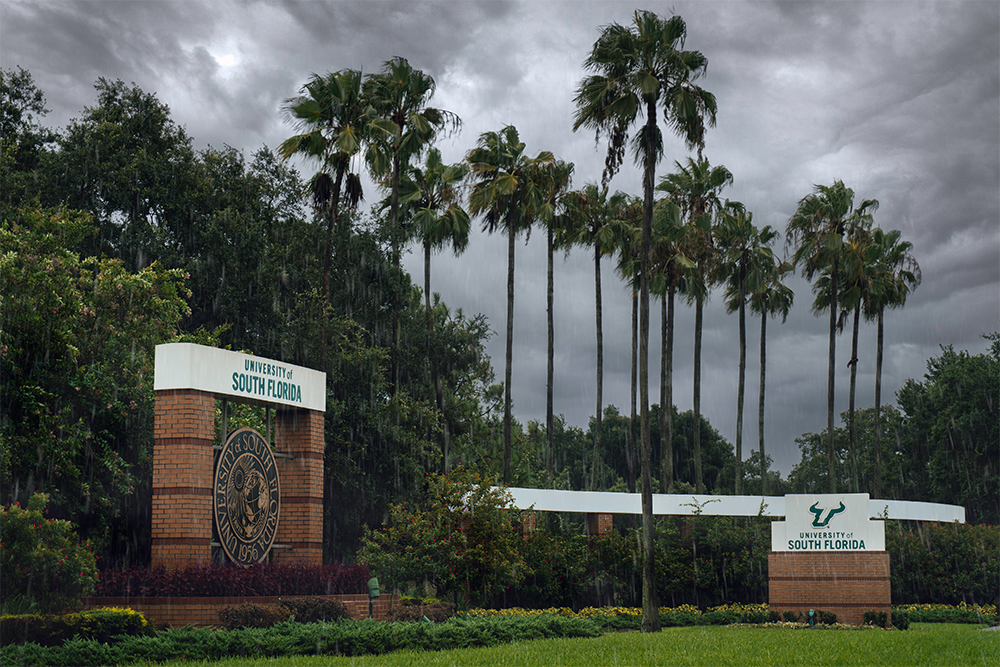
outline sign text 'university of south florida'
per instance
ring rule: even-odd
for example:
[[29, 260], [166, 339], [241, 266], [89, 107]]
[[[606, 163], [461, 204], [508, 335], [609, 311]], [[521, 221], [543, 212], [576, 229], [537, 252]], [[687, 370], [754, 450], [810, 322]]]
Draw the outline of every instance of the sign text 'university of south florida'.
[[870, 519], [868, 494], [809, 494], [809, 495], [785, 495], [785, 521], [772, 522], [772, 551], [884, 551], [884, 522]]

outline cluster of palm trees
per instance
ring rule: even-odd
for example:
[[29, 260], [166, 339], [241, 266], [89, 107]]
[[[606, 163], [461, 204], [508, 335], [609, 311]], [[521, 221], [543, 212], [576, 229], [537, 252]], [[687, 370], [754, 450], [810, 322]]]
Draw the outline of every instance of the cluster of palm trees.
[[[450, 245], [458, 253], [467, 246], [472, 217], [480, 216], [484, 230], [508, 235], [503, 478], [511, 482], [511, 384], [514, 296], [515, 237], [538, 223], [546, 228], [548, 255], [547, 461], [552, 462], [553, 386], [553, 257], [555, 249], [584, 244], [594, 250], [597, 352], [596, 401], [592, 479], [595, 488], [601, 451], [603, 364], [601, 259], [614, 257], [619, 274], [633, 286], [633, 417], [638, 387], [644, 550], [644, 631], [658, 629], [652, 549], [652, 499], [648, 369], [650, 292], [662, 303], [660, 404], [662, 444], [661, 489], [673, 483], [672, 370], [674, 303], [677, 293], [695, 307], [693, 410], [696, 491], [704, 493], [700, 446], [700, 357], [703, 307], [713, 288], [723, 284], [728, 312], [738, 312], [740, 349], [736, 442], [736, 493], [740, 492], [746, 350], [746, 308], [761, 316], [758, 434], [762, 481], [766, 485], [764, 403], [767, 318], [788, 313], [794, 296], [782, 279], [798, 265], [814, 285], [816, 313], [830, 310], [828, 429], [832, 493], [835, 334], [853, 314], [853, 346], [851, 366], [851, 462], [854, 466], [853, 413], [859, 315], [878, 321], [876, 409], [880, 403], [883, 311], [902, 305], [921, 274], [900, 234], [873, 228], [874, 199], [854, 205], [854, 193], [839, 181], [802, 198], [786, 229], [787, 247], [795, 250], [789, 262], [778, 258], [771, 247], [779, 233], [769, 226], [757, 228], [744, 205], [720, 197], [734, 175], [703, 157], [706, 128], [715, 124], [716, 97], [696, 84], [708, 66], [702, 53], [683, 49], [687, 27], [678, 15], [666, 19], [638, 10], [631, 25], [606, 25], [583, 66], [589, 72], [576, 89], [574, 129], [592, 129], [609, 143], [602, 181], [571, 190], [572, 166], [544, 150], [531, 157], [513, 125], [481, 135], [462, 163], [445, 165], [432, 143], [436, 137], [461, 125], [455, 114], [429, 106], [434, 80], [399, 57], [385, 63], [381, 71], [366, 77], [351, 69], [312, 78], [283, 109], [302, 131], [280, 146], [285, 158], [299, 153], [317, 159], [321, 166], [312, 183], [313, 200], [329, 221], [322, 290], [327, 297], [334, 234], [349, 234], [339, 209], [356, 206], [362, 196], [355, 161], [363, 153], [370, 172], [387, 191], [393, 265], [398, 269], [400, 244], [416, 238], [423, 245], [427, 329], [431, 332], [430, 263], [432, 250]], [[655, 183], [655, 169], [664, 152], [658, 117], [662, 112], [664, 124], [698, 154]], [[643, 169], [642, 198], [610, 191], [609, 182], [622, 165], [628, 148]], [[441, 380], [431, 359], [436, 402], [442, 411]], [[448, 432], [443, 424], [443, 467], [448, 467]]]

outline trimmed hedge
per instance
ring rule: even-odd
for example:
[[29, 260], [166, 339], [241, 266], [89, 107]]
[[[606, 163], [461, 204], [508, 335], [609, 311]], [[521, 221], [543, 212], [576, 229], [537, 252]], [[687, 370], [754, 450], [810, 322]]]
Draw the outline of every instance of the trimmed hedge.
[[237, 597], [268, 596], [306, 596], [367, 593], [368, 568], [360, 565], [330, 565], [322, 566], [258, 564], [249, 567], [227, 566], [193, 566], [182, 570], [168, 571], [163, 567], [149, 568], [130, 568], [100, 572], [94, 595], [100, 597]]
[[182, 659], [193, 661], [309, 655], [332, 655], [355, 656], [386, 653], [403, 649], [420, 651], [487, 646], [532, 639], [562, 637], [595, 637], [601, 634], [596, 624], [586, 619], [543, 615], [530, 618], [455, 618], [443, 623], [389, 623], [366, 620], [354, 622], [308, 623], [284, 622], [267, 629], [219, 630], [196, 628], [163, 631], [152, 637], [123, 637], [110, 644], [89, 640], [72, 639], [59, 647], [43, 647], [33, 643], [0, 647], [0, 665], [17, 665], [27, 667], [38, 665], [82, 667], [137, 662], [157, 662]]
[[44, 615], [32, 614], [13, 616], [0, 616], [0, 642], [4, 645], [33, 643], [42, 646], [59, 646], [75, 638], [105, 642], [116, 636], [155, 636], [155, 630], [140, 612], [121, 608], [101, 608], [82, 612], [58, 615], [48, 614]]

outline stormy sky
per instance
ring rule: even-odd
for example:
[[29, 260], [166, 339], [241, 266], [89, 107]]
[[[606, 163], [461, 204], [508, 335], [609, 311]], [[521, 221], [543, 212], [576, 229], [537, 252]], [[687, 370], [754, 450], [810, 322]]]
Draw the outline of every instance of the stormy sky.
[[[1000, 329], [1000, 2], [980, 2], [505, 2], [256, 2], [247, 0], [175, 1], [0, 2], [0, 67], [28, 69], [47, 100], [46, 126], [62, 127], [97, 101], [93, 85], [99, 76], [134, 83], [164, 102], [199, 147], [231, 145], [248, 155], [264, 144], [273, 148], [294, 131], [280, 115], [280, 107], [312, 74], [351, 68], [373, 73], [388, 59], [400, 55], [435, 78], [438, 90], [431, 103], [459, 114], [463, 131], [439, 144], [446, 161], [459, 161], [481, 133], [515, 124], [531, 156], [544, 149], [575, 164], [574, 187], [599, 181], [606, 148], [589, 131], [572, 132], [573, 94], [584, 73], [582, 64], [602, 25], [630, 22], [637, 7], [685, 18], [688, 48], [702, 51], [710, 63], [701, 84], [718, 98], [718, 125], [707, 133], [705, 158], [732, 171], [735, 183], [721, 194], [746, 204], [758, 226], [769, 225], [783, 231], [798, 202], [818, 185], [843, 180], [861, 199], [878, 198], [877, 226], [901, 230], [919, 262], [923, 281], [902, 310], [887, 314], [882, 400], [889, 403], [906, 378], [920, 379], [942, 343], [979, 353], [988, 347], [981, 334]], [[826, 427], [827, 319], [813, 315], [811, 285], [797, 276], [795, 305], [786, 323], [768, 323], [767, 450], [784, 474], [800, 459], [794, 437]], [[593, 256], [582, 247], [557, 258], [555, 411], [584, 429], [596, 406]], [[477, 230], [461, 257], [445, 252], [432, 261], [432, 287], [452, 309], [486, 314], [495, 333], [487, 345], [499, 380], [503, 376], [506, 299], [506, 240]], [[513, 398], [518, 420], [545, 419], [545, 235], [538, 230], [517, 246]], [[738, 350], [738, 316], [726, 314], [719, 289], [705, 308], [702, 411], [729, 442], [735, 441]], [[607, 261], [604, 265], [605, 401], [629, 412], [630, 298]], [[694, 308], [678, 307], [674, 360], [674, 401], [682, 412], [692, 406]], [[759, 319], [749, 320], [744, 458], [756, 444]], [[857, 406], [874, 404], [875, 327], [861, 324]], [[838, 338], [836, 411], [847, 410], [850, 328]], [[680, 140], [669, 136], [657, 178], [689, 155]], [[628, 163], [610, 187], [640, 196], [640, 172]], [[659, 305], [651, 305], [651, 379], [659, 376]], [[421, 282], [420, 252], [405, 257], [406, 268]], [[369, 187], [368, 202], [380, 197]]]

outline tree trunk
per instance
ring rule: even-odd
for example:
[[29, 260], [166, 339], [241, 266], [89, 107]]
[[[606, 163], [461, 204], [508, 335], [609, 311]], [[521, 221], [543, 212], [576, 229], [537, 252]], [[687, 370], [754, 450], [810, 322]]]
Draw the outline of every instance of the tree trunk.
[[705, 493], [701, 449], [701, 424], [700, 401], [701, 379], [701, 358], [703, 311], [703, 303], [699, 298], [696, 302], [696, 313], [694, 351], [693, 402], [694, 423], [693, 428], [693, 441], [696, 491], [699, 495]]
[[546, 463], [550, 480], [552, 475], [553, 441], [553, 395], [554, 373], [554, 336], [553, 313], [554, 299], [553, 266], [554, 245], [553, 236], [553, 223], [551, 220], [547, 226], [547, 373], [546, 396], [546, 446], [547, 450]]
[[[398, 226], [398, 195], [401, 163], [397, 148], [393, 156], [392, 185], [390, 201], [390, 228], [392, 261], [395, 272], [398, 276], [400, 265]], [[400, 332], [399, 309], [394, 309], [392, 321], [392, 395], [395, 396], [399, 388], [401, 363], [400, 354]]]
[[860, 492], [856, 454], [855, 407], [855, 399], [856, 377], [858, 359], [857, 355], [859, 326], [860, 303], [855, 307], [852, 340], [852, 357], [849, 363], [850, 367], [849, 408], [848, 414], [849, 446], [849, 452], [851, 463], [852, 486], [855, 494]]
[[602, 300], [600, 258], [600, 251], [595, 241], [595, 297], [597, 356], [596, 380], [597, 384], [597, 397], [593, 454], [590, 490], [597, 490], [597, 474], [601, 448], [603, 401], [603, 359]]
[[632, 346], [631, 369], [631, 400], [630, 425], [628, 447], [626, 454], [626, 459], [628, 470], [628, 476], [627, 483], [629, 492], [636, 493], [636, 460], [639, 454], [639, 442], [638, 393], [638, 356], [639, 338], [638, 295], [633, 289], [632, 298]]
[[675, 289], [673, 285], [669, 285], [667, 293], [666, 329], [663, 347], [664, 389], [665, 387], [663, 402], [665, 406], [661, 423], [662, 433], [663, 465], [662, 469], [663, 485], [661, 492], [666, 493], [671, 492], [674, 475], [673, 430], [672, 371], [672, 357], [673, 345]]
[[511, 427], [511, 393], [514, 298], [515, 239], [514, 214], [509, 214], [507, 227], [508, 237], [508, 266], [506, 348], [504, 392], [504, 434], [503, 477], [505, 484], [511, 485], [512, 480], [511, 460], [512, 456]]
[[834, 436], [834, 402], [835, 380], [835, 344], [837, 313], [837, 293], [838, 271], [837, 260], [834, 259], [831, 277], [831, 291], [828, 358], [828, 426], [827, 431], [828, 455], [829, 493], [834, 494], [836, 490]]
[[760, 344], [760, 374], [758, 420], [758, 435], [760, 459], [760, 471], [762, 483], [762, 495], [768, 495], [767, 464], [765, 450], [764, 420], [765, 408], [765, 380], [766, 358], [766, 321], [768, 315], [766, 311], [762, 313]]
[[648, 366], [649, 316], [649, 283], [651, 232], [655, 162], [656, 99], [649, 99], [646, 104], [647, 127], [645, 142], [643, 230], [640, 251], [640, 333], [639, 356], [640, 412], [642, 453], [641, 462], [642, 495], [643, 579], [642, 583], [643, 597], [642, 632], [657, 632], [661, 630], [656, 587], [652, 505], [650, 428], [649, 421]]
[[881, 486], [882, 477], [881, 418], [880, 412], [881, 404], [881, 379], [883, 355], [883, 312], [881, 308], [878, 313], [877, 324], [876, 376], [875, 381], [875, 470], [872, 490], [873, 498], [881, 498], [882, 491]]
[[736, 467], [735, 494], [742, 495], [742, 435], [744, 403], [746, 354], [745, 299], [745, 269], [741, 263], [740, 271], [739, 314], [739, 340], [740, 352], [739, 363], [737, 419], [735, 443]]

